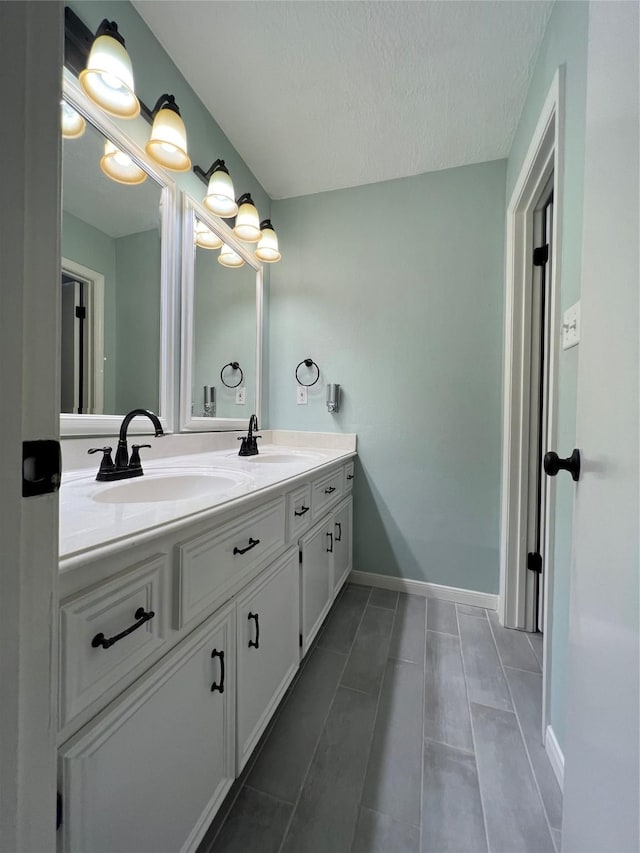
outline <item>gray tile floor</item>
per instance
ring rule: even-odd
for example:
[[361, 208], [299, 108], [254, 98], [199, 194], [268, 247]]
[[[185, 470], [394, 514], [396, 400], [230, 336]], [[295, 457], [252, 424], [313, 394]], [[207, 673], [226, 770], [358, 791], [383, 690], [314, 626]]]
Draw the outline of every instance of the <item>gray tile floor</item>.
[[553, 853], [559, 844], [562, 806], [561, 794], [540, 740], [541, 681], [539, 638], [501, 628], [495, 614], [482, 609], [347, 584], [330, 613], [323, 628], [245, 771], [234, 785], [200, 847], [199, 853], [477, 853]]

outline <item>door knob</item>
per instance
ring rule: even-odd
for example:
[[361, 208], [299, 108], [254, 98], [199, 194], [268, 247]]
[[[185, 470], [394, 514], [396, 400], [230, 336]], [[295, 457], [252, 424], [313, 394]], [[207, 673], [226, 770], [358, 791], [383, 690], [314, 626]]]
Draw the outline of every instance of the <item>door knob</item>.
[[556, 452], [550, 451], [545, 454], [543, 462], [545, 473], [550, 476], [556, 476], [559, 470], [566, 470], [570, 472], [573, 480], [578, 482], [580, 474], [580, 467], [581, 463], [580, 452], [578, 449], [574, 449], [570, 457], [564, 459], [560, 458]]

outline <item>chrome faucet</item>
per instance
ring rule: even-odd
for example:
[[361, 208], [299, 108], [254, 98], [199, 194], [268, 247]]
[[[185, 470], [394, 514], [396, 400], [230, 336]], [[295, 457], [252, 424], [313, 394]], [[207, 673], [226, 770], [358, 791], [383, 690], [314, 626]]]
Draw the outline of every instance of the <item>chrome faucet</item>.
[[123, 419], [120, 429], [119, 438], [116, 452], [115, 463], [111, 457], [112, 447], [93, 448], [88, 451], [89, 455], [98, 452], [103, 452], [103, 458], [96, 479], [100, 481], [111, 481], [136, 477], [144, 475], [138, 451], [142, 448], [150, 448], [149, 444], [132, 445], [132, 450], [130, 458], [129, 455], [127, 441], [127, 431], [132, 420], [137, 416], [147, 416], [151, 421], [155, 430], [155, 437], [162, 437], [164, 434], [162, 426], [157, 416], [149, 410], [139, 408], [130, 411]]
[[256, 414], [252, 414], [249, 419], [248, 432], [246, 437], [240, 437], [237, 439], [242, 441], [242, 442], [238, 456], [249, 456], [258, 455], [259, 452], [256, 439], [263, 436], [255, 435], [253, 431], [259, 429], [258, 422]]

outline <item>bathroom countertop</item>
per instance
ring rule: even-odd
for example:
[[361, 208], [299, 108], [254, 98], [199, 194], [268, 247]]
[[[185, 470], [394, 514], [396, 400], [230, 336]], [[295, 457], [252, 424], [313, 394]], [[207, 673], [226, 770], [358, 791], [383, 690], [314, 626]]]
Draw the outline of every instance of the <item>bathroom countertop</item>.
[[[61, 571], [99, 549], [103, 553], [107, 547], [117, 550], [135, 544], [150, 531], [214, 517], [232, 505], [239, 505], [259, 492], [301, 479], [311, 473], [316, 474], [337, 461], [345, 461], [357, 454], [352, 450], [284, 445], [280, 443], [261, 445], [258, 457], [239, 457], [237, 451], [226, 449], [143, 461], [144, 477], [113, 482], [96, 482], [96, 468], [63, 473], [60, 495], [60, 531], [59, 550]], [[157, 494], [137, 502], [110, 502], [107, 491], [123, 484], [144, 484], [146, 492], [152, 494], [152, 482], [167, 486], [167, 479], [177, 478], [176, 486], [191, 476], [195, 485], [204, 484], [203, 475], [217, 476], [218, 494], [202, 493], [183, 499], [163, 499]]]

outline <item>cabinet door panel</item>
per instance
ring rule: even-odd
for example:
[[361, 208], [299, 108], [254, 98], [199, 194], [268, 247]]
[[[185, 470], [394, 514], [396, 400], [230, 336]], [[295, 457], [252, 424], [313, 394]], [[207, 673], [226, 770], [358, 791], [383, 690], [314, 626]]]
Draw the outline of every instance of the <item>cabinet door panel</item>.
[[332, 585], [331, 566], [333, 530], [330, 520], [315, 527], [301, 539], [302, 560], [301, 575], [301, 610], [303, 641], [303, 655], [306, 653], [322, 622], [330, 607], [332, 599]]
[[[149, 673], [60, 750], [63, 785], [63, 850], [102, 853], [172, 853], [194, 849], [235, 776], [234, 748], [235, 684], [234, 678], [235, 634], [234, 607], [227, 607], [183, 642]], [[220, 652], [224, 653], [225, 673], [222, 685]], [[214, 683], [222, 686], [224, 692], [211, 691]]]
[[334, 537], [333, 572], [333, 593], [336, 594], [345, 581], [352, 568], [352, 543], [353, 539], [352, 528], [352, 498], [348, 498], [337, 508], [332, 517]]
[[238, 681], [237, 738], [238, 742], [238, 770], [242, 769], [297, 669], [299, 664], [299, 571], [298, 548], [289, 551], [264, 578], [253, 584], [250, 590], [239, 598], [237, 613]]

